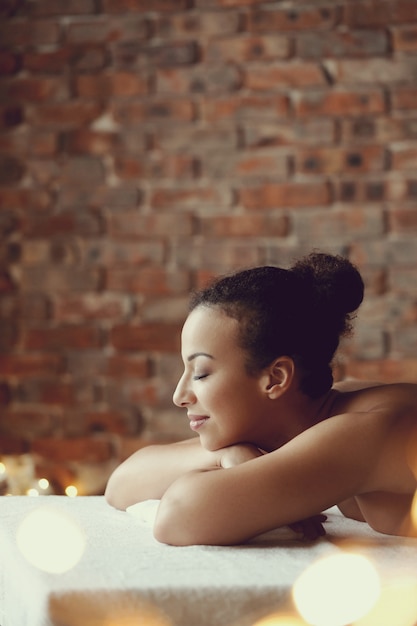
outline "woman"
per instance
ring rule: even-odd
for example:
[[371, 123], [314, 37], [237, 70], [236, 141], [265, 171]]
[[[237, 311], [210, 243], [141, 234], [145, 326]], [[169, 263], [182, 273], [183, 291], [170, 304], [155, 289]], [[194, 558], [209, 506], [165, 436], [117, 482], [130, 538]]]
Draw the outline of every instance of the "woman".
[[266, 266], [250, 269], [220, 279], [191, 298], [190, 312], [182, 331], [182, 355], [185, 368], [174, 394], [174, 403], [187, 411], [190, 427], [199, 436], [181, 443], [143, 448], [124, 462], [110, 478], [105, 494], [109, 504], [122, 509], [141, 500], [160, 499], [154, 530], [156, 539], [173, 545], [242, 543], [262, 532], [308, 519], [316, 522], [321, 511], [336, 504], [346, 516], [367, 522], [372, 528], [384, 533], [417, 537], [417, 523], [412, 517], [412, 505], [417, 486], [417, 384], [380, 385], [346, 382], [333, 385], [331, 362], [341, 337], [350, 333], [352, 316], [364, 298], [362, 277], [349, 261], [341, 257], [314, 253], [296, 263], [290, 270]]

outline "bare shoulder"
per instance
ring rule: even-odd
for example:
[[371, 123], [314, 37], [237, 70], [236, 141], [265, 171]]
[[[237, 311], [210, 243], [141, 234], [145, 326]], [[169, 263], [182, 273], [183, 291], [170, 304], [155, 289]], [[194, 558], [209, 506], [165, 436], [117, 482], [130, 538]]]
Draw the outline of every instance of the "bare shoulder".
[[398, 383], [388, 384], [350, 380], [346, 380], [335, 384], [333, 389], [336, 393], [336, 400], [333, 406], [333, 413], [366, 413], [377, 412], [382, 416], [395, 421], [399, 419], [417, 420], [417, 384], [409, 383]]

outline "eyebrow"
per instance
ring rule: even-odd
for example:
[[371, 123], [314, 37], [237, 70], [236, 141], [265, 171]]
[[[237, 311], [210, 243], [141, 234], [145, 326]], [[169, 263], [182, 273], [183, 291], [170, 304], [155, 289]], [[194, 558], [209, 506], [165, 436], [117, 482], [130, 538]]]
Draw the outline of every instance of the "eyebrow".
[[215, 358], [211, 355], [207, 353], [203, 352], [196, 352], [187, 357], [187, 361], [190, 362], [199, 356], [203, 356], [212, 359], [214, 359]]

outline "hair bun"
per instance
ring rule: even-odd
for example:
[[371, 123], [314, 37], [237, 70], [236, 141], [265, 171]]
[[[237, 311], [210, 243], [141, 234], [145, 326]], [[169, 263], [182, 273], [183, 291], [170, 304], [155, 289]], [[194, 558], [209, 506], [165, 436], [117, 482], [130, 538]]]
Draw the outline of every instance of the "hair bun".
[[337, 314], [345, 318], [359, 307], [363, 299], [364, 293], [364, 285], [360, 274], [350, 261], [342, 256], [332, 255], [324, 253], [312, 253], [297, 262], [292, 268], [293, 272], [304, 281], [310, 284], [312, 292], [312, 302], [318, 313], [330, 318]]

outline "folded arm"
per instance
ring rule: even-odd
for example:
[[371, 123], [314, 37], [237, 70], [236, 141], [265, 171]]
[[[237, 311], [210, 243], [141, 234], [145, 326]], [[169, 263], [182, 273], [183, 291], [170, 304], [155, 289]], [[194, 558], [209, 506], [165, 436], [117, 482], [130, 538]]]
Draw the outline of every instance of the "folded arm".
[[315, 426], [277, 450], [222, 472], [192, 471], [173, 482], [161, 499], [154, 529], [155, 538], [163, 542], [175, 545], [205, 544], [226, 545], [242, 543], [263, 532], [317, 515], [325, 509], [349, 498], [367, 488], [367, 480], [374, 462], [374, 451], [370, 452], [365, 432], [350, 428], [349, 419], [345, 420], [346, 426], [335, 418]]

